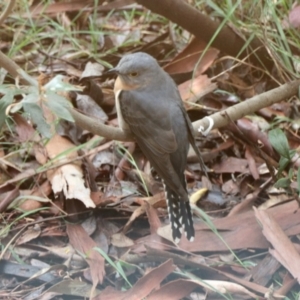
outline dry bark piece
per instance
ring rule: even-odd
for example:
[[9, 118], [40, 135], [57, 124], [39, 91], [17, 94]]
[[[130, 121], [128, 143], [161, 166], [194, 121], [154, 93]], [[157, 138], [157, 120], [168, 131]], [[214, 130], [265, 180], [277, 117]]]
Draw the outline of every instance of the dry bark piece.
[[77, 225], [67, 224], [67, 232], [70, 240], [70, 244], [80, 253], [86, 256], [86, 260], [90, 267], [91, 275], [93, 282], [94, 289], [98, 285], [96, 284], [102, 283], [105, 273], [105, 268], [104, 270], [105, 263], [104, 258], [94, 249], [97, 245], [88, 235], [82, 227], [83, 226]]

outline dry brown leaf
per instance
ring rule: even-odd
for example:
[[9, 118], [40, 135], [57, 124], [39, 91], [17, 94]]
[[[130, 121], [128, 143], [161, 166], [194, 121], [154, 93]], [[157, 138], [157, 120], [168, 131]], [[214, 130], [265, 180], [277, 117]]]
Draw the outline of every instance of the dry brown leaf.
[[206, 76], [208, 75], [201, 75], [197, 77], [187, 81], [179, 85], [178, 88], [182, 99], [183, 99], [186, 109], [196, 108], [195, 107], [195, 105], [189, 104], [188, 101], [194, 102], [202, 97], [207, 94], [213, 91], [217, 88], [216, 84], [211, 82], [211, 79]]
[[284, 281], [282, 285], [277, 291], [277, 293], [284, 296], [288, 294], [292, 289], [295, 284], [297, 284], [297, 280], [291, 277], [292, 276], [288, 273], [286, 274], [289, 275], [284, 277], [288, 277], [288, 279], [284, 278]]
[[257, 189], [252, 193], [248, 194], [245, 199], [242, 199], [242, 201], [233, 207], [233, 209], [229, 212], [228, 217], [244, 213], [251, 210], [255, 201], [256, 201], [259, 193], [260, 193], [261, 189]]
[[[76, 0], [71, 2], [65, 1], [50, 4], [46, 6], [42, 4], [38, 4], [34, 6], [30, 9], [30, 17], [38, 16], [42, 13], [51, 15], [60, 13], [69, 12], [81, 11], [85, 10], [85, 11], [94, 9], [94, 0], [90, 0], [82, 2], [81, 0]], [[97, 6], [98, 11], [104, 11], [109, 12], [115, 9], [119, 9], [130, 4], [134, 3], [134, 0], [116, 0], [112, 2], [105, 5]], [[29, 17], [27, 12], [21, 16], [24, 17]], [[101, 1], [102, 3], [105, 1]]]
[[[262, 286], [258, 284], [247, 280], [233, 275], [227, 272], [221, 271], [219, 270], [218, 272], [223, 275], [227, 277], [228, 279], [233, 281], [251, 290], [261, 294], [265, 294], [270, 290], [266, 287]], [[276, 294], [276, 297], [279, 296], [278, 293], [274, 293], [274, 297]]]
[[228, 293], [234, 295], [238, 294], [239, 296], [245, 295], [250, 296], [254, 299], [258, 298], [257, 297], [257, 296], [239, 284], [238, 284], [231, 282], [226, 281], [208, 280], [204, 280], [202, 281], [193, 281], [195, 282], [199, 285], [205, 288], [208, 293], [219, 293], [224, 294]]
[[269, 197], [270, 199], [266, 201], [257, 208], [260, 210], [265, 210], [269, 208], [279, 204], [290, 200], [290, 196], [284, 192], [285, 193], [279, 193], [274, 195], [270, 194], [269, 193]]
[[[226, 194], [227, 195], [237, 195], [240, 191], [240, 186], [236, 180], [231, 179], [229, 180], [228, 180], [222, 184], [222, 192]], [[233, 207], [233, 208], [234, 209], [236, 206]], [[231, 209], [230, 213], [232, 211]]]
[[[0, 194], [0, 213], [4, 212], [7, 208], [20, 194], [19, 188], [15, 187], [13, 190], [6, 192]], [[1, 173], [0, 176], [1, 178]]]
[[37, 200], [30, 196], [45, 198], [49, 196], [52, 191], [51, 185], [50, 184], [48, 180], [45, 181], [45, 182], [40, 185], [39, 185], [32, 190], [28, 192], [28, 196], [24, 201], [20, 201], [19, 205], [17, 206], [23, 210], [28, 211], [30, 211], [36, 209], [37, 209], [43, 206], [43, 202]]
[[[85, 186], [82, 169], [76, 165], [69, 164], [60, 167], [53, 172], [51, 172], [51, 175], [47, 175], [52, 185], [53, 192], [56, 194], [63, 192], [66, 199], [75, 199], [80, 200], [87, 208], [91, 207], [92, 208], [96, 207], [90, 196], [91, 192], [90, 189]], [[46, 173], [50, 174], [49, 172]]]
[[178, 300], [182, 299], [190, 294], [190, 293], [199, 285], [194, 282], [189, 280], [179, 279], [180, 280], [175, 280], [168, 283], [163, 286], [158, 290], [150, 294], [147, 298], [147, 300], [155, 300], [159, 299], [168, 300]]
[[[198, 62], [198, 61], [207, 45], [207, 43], [198, 39], [193, 38], [189, 44], [176, 56], [173, 59], [169, 64], [164, 67], [165, 71], [171, 74], [176, 73], [182, 73], [186, 72], [193, 71]], [[210, 48], [205, 53], [197, 67], [196, 76], [198, 76], [207, 70], [211, 65], [217, 57], [220, 51], [214, 48]]]
[[246, 137], [249, 144], [253, 144], [255, 145], [262, 144], [261, 149], [267, 153], [268, 153], [268, 155], [272, 156], [274, 152], [267, 135], [265, 131], [264, 133], [259, 127], [258, 124], [253, 121], [249, 118], [245, 117], [240, 119], [237, 122], [237, 126], [241, 133]]
[[130, 247], [134, 245], [134, 244], [133, 240], [127, 237], [122, 233], [116, 233], [111, 236], [111, 244], [115, 246], [116, 247]]
[[2, 193], [7, 191], [10, 190], [9, 186], [22, 180], [27, 179], [36, 175], [36, 170], [32, 169], [28, 169], [23, 172], [18, 174], [19, 175], [14, 176], [14, 178], [7, 180], [2, 184], [0, 186], [0, 192]]
[[171, 224], [169, 224], [164, 226], [163, 226], [159, 228], [158, 227], [157, 233], [159, 236], [173, 243], [174, 243], [172, 236], [172, 231]]
[[21, 142], [36, 141], [40, 140], [39, 139], [39, 136], [34, 129], [32, 125], [31, 125], [19, 114], [13, 114], [13, 119], [15, 123], [15, 129], [18, 134], [20, 143]]
[[[40, 300], [48, 300], [58, 298], [69, 298], [74, 299], [79, 298], [88, 299], [89, 296], [91, 296], [89, 291], [91, 290], [91, 284], [78, 278], [64, 278], [64, 280], [62, 280], [51, 286], [47, 291], [42, 297], [39, 297]], [[101, 293], [101, 291], [96, 289], [95, 290], [92, 296], [96, 296]], [[56, 296], [61, 296], [59, 297], [54, 297]]]
[[[78, 156], [77, 152], [75, 149], [74, 151], [75, 145], [67, 139], [57, 134], [56, 134], [49, 140], [45, 147], [47, 151], [48, 157], [51, 159], [56, 159], [56, 161], [63, 162], [68, 162], [73, 159], [75, 160]], [[76, 163], [80, 165], [79, 161]]]
[[41, 226], [40, 228], [39, 224], [35, 224], [35, 225], [28, 228], [20, 237], [17, 241], [17, 245], [21, 245], [26, 243], [40, 236], [41, 232]]
[[295, 279], [300, 283], [300, 256], [293, 244], [284, 232], [281, 227], [270, 214], [266, 211], [259, 210], [254, 207], [255, 215], [262, 227], [262, 232], [266, 238], [272, 245], [275, 249], [269, 249], [270, 253], [292, 274]]
[[248, 162], [249, 170], [252, 176], [255, 180], [258, 180], [260, 178], [257, 166], [254, 158], [251, 152], [250, 146], [246, 145], [245, 158], [246, 158]]
[[63, 192], [66, 199], [77, 199], [84, 203], [85, 207], [96, 207], [90, 196], [91, 194], [90, 189], [85, 186], [84, 177], [80, 162], [74, 160], [78, 157], [77, 151], [73, 150], [75, 145], [65, 138], [58, 135], [54, 135], [49, 141], [46, 146], [47, 153], [50, 159], [54, 159], [60, 157], [54, 161], [61, 163], [68, 162], [68, 164], [63, 165], [55, 169], [47, 170], [47, 176], [52, 186], [53, 191], [55, 194]]
[[130, 218], [125, 225], [123, 231], [125, 233], [127, 232], [133, 222], [133, 221], [146, 212], [146, 205], [145, 201], [146, 201], [152, 206], [155, 208], [157, 207], [161, 207], [161, 203], [164, 202], [164, 207], [165, 205], [165, 196], [163, 192], [161, 193], [159, 193], [151, 197], [144, 198], [140, 198], [135, 202], [141, 202], [141, 206], [136, 209], [135, 210], [130, 217]]
[[154, 233], [156, 233], [158, 229], [159, 228], [161, 227], [161, 223], [157, 213], [157, 210], [150, 205], [149, 202], [146, 201], [145, 203], [146, 205], [146, 211], [148, 218], [148, 219], [150, 226], [150, 230], [151, 234]]
[[37, 143], [33, 145], [34, 154], [36, 159], [39, 164], [43, 165], [47, 163], [48, 159], [48, 157], [47, 152], [44, 146], [38, 143]]
[[98, 283], [102, 283], [105, 273], [105, 262], [103, 257], [94, 249], [97, 245], [88, 235], [83, 228], [79, 225], [67, 224], [67, 232], [69, 237], [70, 243], [78, 252], [86, 256], [86, 260], [90, 267], [92, 280], [94, 289]]
[[213, 169], [215, 173], [232, 173], [236, 172], [241, 173], [249, 173], [248, 164], [247, 160], [234, 157], [228, 157], [221, 162], [213, 165]]
[[[267, 249], [269, 244], [262, 233], [252, 210], [247, 212], [228, 217], [212, 220], [212, 221], [220, 234], [232, 250], [239, 249], [252, 248]], [[218, 236], [209, 229], [207, 225], [202, 222], [195, 222], [195, 239], [193, 243], [191, 243], [183, 239], [179, 242], [179, 247], [187, 251], [193, 252], [202, 251], [228, 251], [227, 246], [220, 240]], [[287, 235], [295, 235], [300, 233], [300, 211], [298, 207], [297, 201], [292, 201], [272, 208], [268, 210], [283, 229]], [[161, 247], [161, 245], [154, 243], [152, 245], [148, 243], [153, 248]], [[166, 226], [159, 228], [159, 231], [166, 227]], [[143, 242], [147, 243], [145, 239]]]
[[[144, 253], [147, 251], [147, 247], [152, 247], [158, 250], [165, 251], [166, 251], [170, 250], [174, 248], [174, 244], [172, 238], [171, 229], [170, 227], [170, 232], [168, 237], [162, 238], [162, 237], [157, 234], [151, 234], [136, 240], [135, 244], [131, 249], [132, 252], [137, 254]], [[158, 233], [159, 233], [162, 228], [165, 228], [165, 226], [158, 228]], [[172, 241], [171, 243], [166, 241], [168, 240]]]
[[152, 291], [158, 288], [160, 284], [169, 274], [175, 270], [172, 260], [169, 260], [164, 263], [148, 272], [146, 275], [139, 279], [135, 285], [131, 289], [124, 292], [114, 290], [110, 287], [106, 288], [98, 297], [94, 298], [94, 300], [112, 300], [110, 299], [119, 300], [141, 300], [148, 296]]
[[272, 255], [268, 254], [254, 266], [247, 275], [247, 278], [252, 278], [252, 281], [258, 284], [265, 286], [267, 286], [270, 281], [273, 277], [275, 273], [281, 266], [279, 262], [272, 256]]

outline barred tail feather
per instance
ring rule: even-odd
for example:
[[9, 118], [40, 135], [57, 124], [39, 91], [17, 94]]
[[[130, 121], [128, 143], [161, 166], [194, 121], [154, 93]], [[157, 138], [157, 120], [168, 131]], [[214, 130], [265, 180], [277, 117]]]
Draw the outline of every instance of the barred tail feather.
[[194, 241], [194, 231], [192, 215], [191, 211], [190, 204], [182, 199], [168, 187], [165, 187], [167, 204], [169, 216], [171, 224], [172, 234], [173, 240], [177, 243], [179, 242], [183, 231], [185, 231], [186, 238], [190, 241]]
[[182, 216], [182, 220], [181, 224], [186, 236], [189, 241], [194, 241], [195, 232], [194, 230], [192, 214], [191, 210], [190, 203], [181, 199], [179, 200], [180, 206], [180, 211]]

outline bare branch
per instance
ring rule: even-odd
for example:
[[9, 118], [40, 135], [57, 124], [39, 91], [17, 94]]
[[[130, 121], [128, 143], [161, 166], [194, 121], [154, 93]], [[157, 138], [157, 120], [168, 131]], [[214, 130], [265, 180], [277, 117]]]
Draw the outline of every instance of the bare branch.
[[[191, 33], [197, 38], [209, 43], [213, 36], [219, 29], [220, 23], [212, 20], [209, 16], [203, 14], [195, 8], [190, 5], [185, 1], [181, 0], [136, 0], [136, 2], [151, 10], [153, 12], [161, 15], [185, 29]], [[269, 70], [273, 67], [273, 61], [266, 49], [260, 41], [256, 38], [253, 39], [245, 50], [246, 41], [239, 36], [228, 26], [224, 26], [212, 42], [212, 46], [234, 57], [239, 56], [240, 60], [246, 57], [250, 54], [250, 60], [256, 64], [261, 66], [262, 65]]]
[[8, 16], [12, 10], [16, 2], [16, 0], [10, 0], [7, 5], [6, 9], [3, 12], [0, 17], [0, 25], [1, 27], [2, 23], [4, 23], [5, 20]]
[[[228, 124], [229, 122], [237, 120], [246, 115], [251, 114], [258, 110], [271, 105], [275, 103], [286, 99], [298, 93], [298, 89], [300, 84], [300, 80], [296, 80], [274, 89], [253, 97], [243, 102], [228, 108], [224, 111], [218, 112], [210, 116], [214, 123], [213, 128], [219, 128]], [[132, 136], [128, 133], [124, 132], [121, 130], [101, 123], [97, 120], [86, 116], [71, 108], [70, 111], [77, 125], [95, 134], [114, 140], [127, 141], [133, 140]], [[4, 68], [14, 77], [24, 75], [24, 80], [28, 84], [33, 84], [35, 80], [26, 80], [27, 76], [31, 79], [27, 73], [23, 70], [9, 58], [0, 51], [0, 67]], [[198, 128], [201, 126], [206, 129], [209, 125], [209, 121], [205, 117], [204, 119], [196, 121], [193, 124], [195, 130], [199, 135]]]

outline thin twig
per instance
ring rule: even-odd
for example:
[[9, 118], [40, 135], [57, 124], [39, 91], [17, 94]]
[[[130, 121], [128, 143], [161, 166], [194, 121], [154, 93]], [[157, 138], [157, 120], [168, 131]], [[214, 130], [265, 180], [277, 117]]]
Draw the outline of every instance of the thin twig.
[[5, 20], [8, 16], [12, 10], [16, 2], [16, 0], [11, 0], [9, 1], [7, 6], [3, 12], [0, 17], [0, 27], [4, 22]]
[[[263, 108], [291, 97], [297, 94], [300, 83], [300, 80], [296, 80], [280, 86], [274, 89], [253, 97], [233, 106], [228, 108], [224, 111], [218, 112], [210, 116], [214, 124], [212, 128], [219, 128], [228, 124], [230, 120], [234, 121], [240, 119], [246, 115], [251, 114]], [[125, 132], [120, 129], [100, 123], [99, 121], [90, 117], [84, 115], [72, 108], [69, 109], [77, 125], [93, 133], [113, 140], [126, 141], [132, 141], [133, 137], [129, 132]], [[13, 77], [22, 76], [23, 74], [24, 81], [28, 84], [34, 84], [36, 81], [28, 75], [14, 62], [0, 51], [0, 66], [7, 70]], [[208, 128], [209, 124], [209, 120], [205, 118], [200, 120], [193, 122], [194, 129], [199, 135], [198, 131], [199, 127]]]

